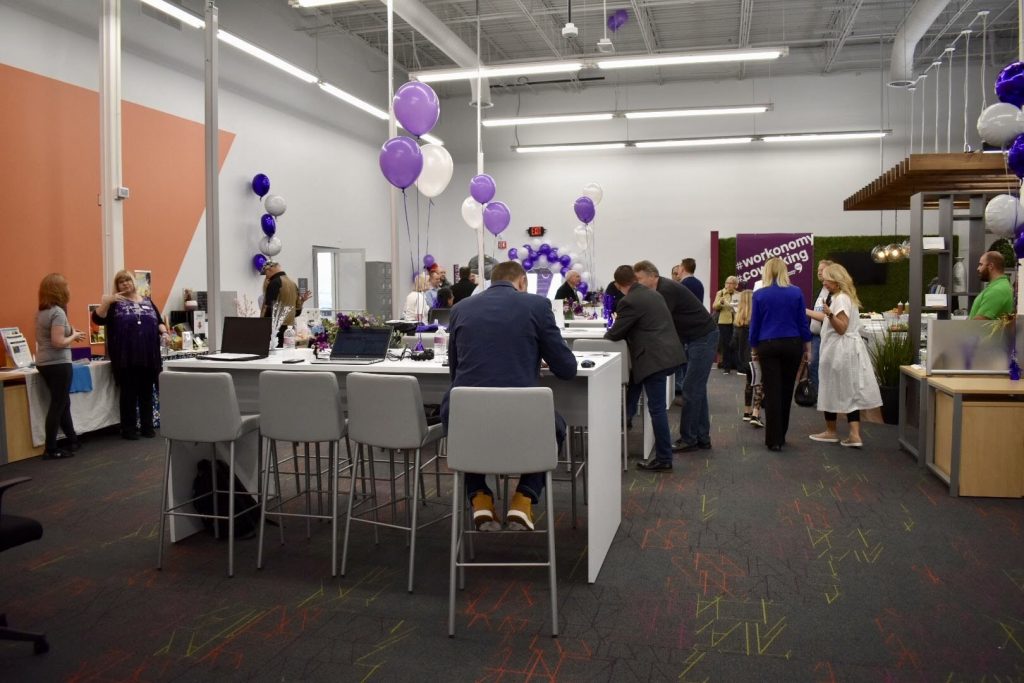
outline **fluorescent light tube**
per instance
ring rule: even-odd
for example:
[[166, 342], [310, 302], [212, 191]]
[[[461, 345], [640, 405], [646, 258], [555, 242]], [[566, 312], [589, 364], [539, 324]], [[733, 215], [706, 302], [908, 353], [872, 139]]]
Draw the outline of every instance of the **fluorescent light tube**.
[[227, 44], [232, 46], [305, 82], [312, 84], [318, 81], [318, 77], [297, 67], [274, 55], [238, 37], [223, 30], [218, 30], [218, 38]]
[[714, 138], [670, 140], [640, 141], [635, 142], [634, 146], [638, 148], [653, 148], [686, 147], [744, 144], [752, 142], [753, 137], [733, 137], [729, 138]]
[[420, 135], [421, 139], [428, 143], [440, 145], [444, 144], [443, 140], [428, 133], [421, 136]]
[[769, 110], [769, 105], [765, 104], [754, 105], [719, 107], [705, 107], [669, 110], [660, 110], [627, 112], [623, 115], [628, 119], [644, 119], [690, 117], [764, 113]]
[[682, 54], [673, 54], [645, 57], [625, 57], [597, 60], [596, 65], [602, 69], [611, 69], [716, 63], [763, 60], [772, 60], [788, 54], [788, 47], [773, 48], [701, 52]]
[[511, 76], [577, 72], [583, 67], [582, 61], [563, 61], [557, 62], [541, 63], [488, 67], [439, 70], [411, 73], [410, 78], [426, 83], [474, 79], [479, 75], [483, 78], [497, 78]]
[[316, 84], [325, 92], [381, 120], [389, 120], [389, 113], [370, 104], [362, 100], [331, 84], [321, 81]]
[[786, 135], [763, 136], [761, 139], [765, 142], [792, 142], [815, 141], [850, 140], [855, 139], [875, 139], [887, 136], [887, 131], [872, 131], [867, 132], [827, 133], [796, 134]]
[[555, 145], [519, 146], [514, 148], [517, 153], [567, 152], [568, 151], [589, 151], [618, 149], [626, 147], [626, 143], [620, 142], [613, 143], [591, 143], [560, 145]]
[[185, 24], [194, 28], [204, 28], [205, 24], [204, 18], [194, 15], [180, 7], [164, 0], [141, 0], [141, 2], [178, 20]]
[[360, 0], [289, 0], [289, 4], [294, 7], [312, 8], [330, 5], [349, 3], [358, 1]]
[[590, 114], [582, 114], [560, 115], [486, 119], [481, 123], [485, 127], [517, 126], [524, 125], [531, 125], [555, 123], [583, 122], [605, 120], [611, 120], [615, 115], [611, 113], [592, 113]]

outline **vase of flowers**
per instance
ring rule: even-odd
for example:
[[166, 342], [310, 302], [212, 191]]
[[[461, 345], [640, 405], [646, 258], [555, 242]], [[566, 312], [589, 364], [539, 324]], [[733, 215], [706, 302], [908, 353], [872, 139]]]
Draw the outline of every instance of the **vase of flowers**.
[[339, 313], [333, 318], [322, 318], [320, 323], [311, 328], [312, 344], [317, 354], [330, 351], [338, 334], [344, 334], [353, 329], [386, 327], [375, 315], [364, 312]]

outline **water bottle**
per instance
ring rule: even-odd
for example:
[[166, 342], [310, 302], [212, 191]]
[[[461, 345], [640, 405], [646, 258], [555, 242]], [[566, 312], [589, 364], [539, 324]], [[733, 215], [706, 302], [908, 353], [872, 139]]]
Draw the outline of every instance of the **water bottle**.
[[434, 335], [434, 358], [443, 362], [447, 360], [447, 354], [448, 336], [446, 330], [439, 324]]
[[286, 355], [293, 355], [296, 347], [296, 334], [293, 326], [288, 326], [283, 335], [283, 348], [285, 351]]

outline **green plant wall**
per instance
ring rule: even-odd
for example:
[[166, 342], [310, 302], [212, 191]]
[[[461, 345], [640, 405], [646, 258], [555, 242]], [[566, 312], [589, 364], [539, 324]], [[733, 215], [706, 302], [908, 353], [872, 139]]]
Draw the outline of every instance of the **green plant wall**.
[[[880, 311], [892, 309], [899, 302], [907, 302], [909, 287], [909, 259], [898, 262], [886, 264], [886, 284], [858, 286], [857, 290], [864, 311]], [[869, 253], [878, 244], [900, 243], [907, 239], [908, 235], [886, 235], [883, 239], [878, 236], [823, 236], [814, 238], [814, 253], [815, 273], [819, 261], [828, 258], [834, 253], [861, 251]], [[718, 289], [723, 288], [725, 278], [735, 274], [736, 254], [736, 238], [724, 238], [719, 240], [719, 276]], [[923, 267], [923, 282], [928, 283], [938, 273], [938, 256], [930, 255], [925, 257]], [[957, 253], [957, 241], [954, 237], [953, 254]]]

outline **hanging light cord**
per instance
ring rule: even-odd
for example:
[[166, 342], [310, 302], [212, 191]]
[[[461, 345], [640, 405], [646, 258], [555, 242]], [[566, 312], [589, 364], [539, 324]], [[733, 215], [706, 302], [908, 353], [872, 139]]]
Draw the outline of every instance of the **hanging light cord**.
[[938, 154], [939, 134], [939, 98], [941, 86], [940, 76], [941, 74], [941, 61], [936, 63], [936, 80], [935, 103], [935, 118], [934, 133], [933, 152]]
[[968, 128], [969, 82], [969, 69], [970, 43], [971, 31], [968, 29], [962, 32], [965, 38], [964, 83], [964, 88], [963, 127], [963, 152], [971, 152], [968, 142], [967, 132]]
[[987, 28], [987, 19], [988, 11], [982, 15], [983, 24], [982, 33], [981, 77], [981, 84], [982, 100], [981, 109], [984, 110], [987, 106], [987, 81], [986, 68]]
[[952, 105], [952, 67], [953, 51], [947, 52], [948, 65], [947, 86], [948, 90], [947, 95], [947, 111], [946, 150], [947, 154], [951, 152], [951, 127]]

